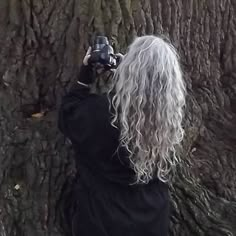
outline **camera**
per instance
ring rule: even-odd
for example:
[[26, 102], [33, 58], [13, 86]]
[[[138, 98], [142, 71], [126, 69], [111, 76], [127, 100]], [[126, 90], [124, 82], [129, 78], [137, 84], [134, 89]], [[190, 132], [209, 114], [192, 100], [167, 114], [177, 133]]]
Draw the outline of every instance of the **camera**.
[[90, 60], [89, 58], [89, 63], [94, 64], [101, 64], [106, 70], [117, 68], [118, 64], [118, 57], [114, 54], [114, 50], [112, 46], [110, 45], [107, 37], [103, 36], [97, 36], [95, 39], [94, 45], [92, 46], [92, 50]]

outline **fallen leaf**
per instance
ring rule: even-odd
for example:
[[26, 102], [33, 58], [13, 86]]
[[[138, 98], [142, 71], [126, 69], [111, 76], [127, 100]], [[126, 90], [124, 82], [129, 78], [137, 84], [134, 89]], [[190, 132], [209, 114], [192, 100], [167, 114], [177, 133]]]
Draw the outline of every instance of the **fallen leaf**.
[[31, 117], [36, 118], [42, 118], [44, 116], [45, 112], [38, 112], [40, 113], [35, 113], [31, 115]]

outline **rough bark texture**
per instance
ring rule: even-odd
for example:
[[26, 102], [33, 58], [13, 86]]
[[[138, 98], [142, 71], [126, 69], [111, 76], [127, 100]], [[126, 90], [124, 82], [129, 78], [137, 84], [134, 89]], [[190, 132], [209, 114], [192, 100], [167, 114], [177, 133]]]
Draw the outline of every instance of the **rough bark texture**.
[[96, 33], [104, 33], [110, 37], [118, 50], [125, 52], [126, 47], [136, 35], [151, 34], [163, 34], [169, 37], [181, 54], [181, 58], [189, 93], [186, 119], [185, 120], [186, 136], [182, 153], [183, 161], [171, 188], [173, 207], [170, 235], [188, 236], [201, 235], [213, 236], [236, 235], [236, 139], [235, 135], [236, 127], [236, 0], [230, 0], [49, 0], [0, 0], [0, 162], [0, 236], [37, 236], [70, 235], [70, 219], [63, 216], [65, 212], [67, 216], [71, 213], [72, 201], [70, 191], [75, 173], [70, 147], [58, 131], [56, 125], [56, 110], [65, 91], [76, 78], [78, 66], [90, 41]]

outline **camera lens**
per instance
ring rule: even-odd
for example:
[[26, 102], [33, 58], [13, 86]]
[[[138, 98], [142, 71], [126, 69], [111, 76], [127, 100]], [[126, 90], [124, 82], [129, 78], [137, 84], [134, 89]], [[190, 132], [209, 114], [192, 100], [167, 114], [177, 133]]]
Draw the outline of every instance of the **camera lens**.
[[101, 50], [105, 45], [109, 45], [109, 42], [107, 37], [103, 36], [97, 36], [95, 40], [95, 50]]
[[95, 44], [103, 44], [108, 45], [109, 44], [108, 39], [107, 37], [103, 36], [97, 36], [95, 40]]

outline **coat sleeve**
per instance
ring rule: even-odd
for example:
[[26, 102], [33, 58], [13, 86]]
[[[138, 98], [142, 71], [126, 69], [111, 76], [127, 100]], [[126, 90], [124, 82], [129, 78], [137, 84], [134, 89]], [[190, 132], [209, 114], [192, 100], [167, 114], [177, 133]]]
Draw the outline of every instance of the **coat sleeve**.
[[[86, 116], [89, 116], [88, 112], [92, 109], [89, 108], [96, 99], [99, 98], [99, 95], [91, 94], [90, 92], [90, 88], [79, 84], [76, 81], [72, 86], [68, 93], [63, 97], [58, 113], [58, 127], [61, 132], [68, 138], [72, 141], [76, 141], [79, 136], [82, 136], [81, 132], [85, 130], [84, 126], [86, 122]], [[92, 73], [91, 68], [82, 65], [79, 76], [79, 81], [83, 81], [84, 84], [87, 81], [91, 81], [94, 79], [90, 77], [94, 75]]]

